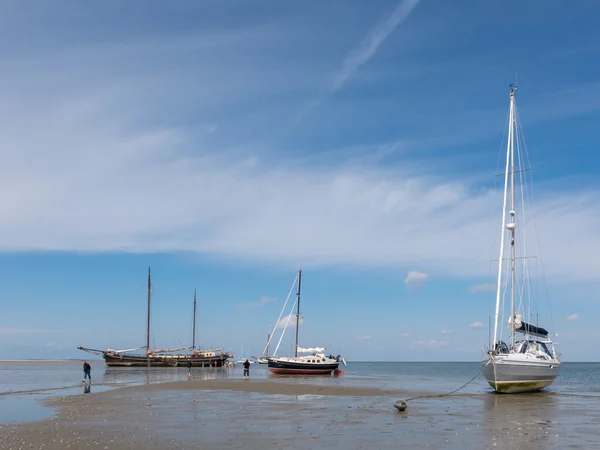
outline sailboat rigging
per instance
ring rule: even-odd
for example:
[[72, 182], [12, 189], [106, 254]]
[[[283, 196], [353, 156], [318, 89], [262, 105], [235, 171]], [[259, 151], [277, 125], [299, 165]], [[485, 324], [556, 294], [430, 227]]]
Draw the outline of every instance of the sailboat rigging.
[[[103, 357], [107, 366], [142, 367], [169, 367], [186, 366], [189, 360], [193, 366], [210, 367], [222, 367], [229, 358], [233, 356], [218, 349], [197, 349], [195, 344], [196, 332], [196, 290], [194, 290], [194, 305], [192, 339], [192, 346], [170, 349], [150, 349], [151, 305], [151, 271], [149, 266], [148, 274], [147, 316], [146, 333], [146, 346], [124, 350], [116, 350], [109, 348], [102, 350], [87, 348], [80, 345], [76, 348], [89, 353], [99, 355]], [[146, 350], [144, 354], [131, 353], [142, 349]], [[186, 350], [188, 353], [178, 353]]]
[[[525, 322], [521, 313], [517, 311], [516, 298], [517, 281], [516, 276], [516, 260], [521, 259], [527, 264], [526, 258], [517, 258], [516, 253], [517, 225], [517, 208], [515, 192], [515, 174], [524, 171], [515, 169], [515, 161], [521, 163], [521, 155], [516, 155], [520, 145], [515, 146], [518, 131], [515, 98], [516, 86], [511, 85], [510, 96], [509, 123], [507, 144], [502, 219], [502, 226], [498, 267], [493, 339], [494, 347], [486, 350], [486, 358], [483, 362], [483, 372], [489, 384], [495, 391], [503, 393], [516, 393], [537, 391], [551, 385], [559, 373], [561, 356], [555, 350], [552, 340], [548, 338], [549, 332], [544, 328]], [[503, 297], [503, 282], [510, 286], [510, 315], [508, 322], [510, 333], [509, 345], [502, 341], [499, 335], [499, 319]], [[502, 269], [507, 258], [510, 265], [510, 277], [505, 276]], [[510, 252], [509, 258], [503, 256], [508, 245]], [[516, 333], [524, 334], [524, 339], [517, 340]], [[522, 218], [524, 223], [525, 215], [523, 209]], [[505, 239], [507, 234], [510, 239]]]

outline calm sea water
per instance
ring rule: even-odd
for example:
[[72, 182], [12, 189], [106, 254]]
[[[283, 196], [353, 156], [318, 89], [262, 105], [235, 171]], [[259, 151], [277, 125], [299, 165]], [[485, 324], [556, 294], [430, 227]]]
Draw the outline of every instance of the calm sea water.
[[[0, 362], [0, 423], [18, 422], [43, 419], [52, 415], [53, 411], [39, 401], [56, 395], [82, 395], [128, 385], [158, 383], [172, 381], [185, 380], [187, 369], [183, 368], [148, 369], [144, 368], [107, 368], [103, 361], [90, 361], [92, 368], [92, 385], [86, 387], [82, 382], [83, 374], [80, 361], [25, 361], [21, 362]], [[286, 382], [396, 389], [409, 392], [446, 393], [458, 388], [475, 376], [480, 371], [480, 364], [476, 362], [457, 363], [421, 362], [349, 362], [342, 376], [334, 378], [324, 377], [283, 377], [270, 374], [265, 365], [253, 364], [251, 368], [251, 379], [268, 379], [274, 382]], [[563, 363], [559, 379], [545, 391], [556, 396], [568, 398], [579, 397], [595, 401], [600, 400], [600, 363]], [[231, 368], [193, 368], [193, 378], [239, 378], [242, 374], [241, 366], [237, 365]], [[476, 395], [492, 392], [481, 375], [459, 392]]]

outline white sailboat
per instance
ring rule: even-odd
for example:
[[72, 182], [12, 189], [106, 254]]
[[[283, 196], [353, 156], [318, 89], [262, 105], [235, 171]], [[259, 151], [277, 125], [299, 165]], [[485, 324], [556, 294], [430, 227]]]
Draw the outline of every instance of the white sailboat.
[[[511, 84], [508, 138], [507, 144], [501, 238], [494, 321], [493, 349], [486, 349], [483, 372], [489, 384], [495, 391], [503, 393], [516, 393], [537, 391], [551, 385], [558, 375], [560, 367], [560, 354], [556, 353], [552, 340], [548, 338], [548, 330], [526, 322], [522, 317], [531, 318], [526, 264], [527, 256], [516, 257], [516, 246], [524, 251], [525, 233], [520, 233], [517, 241], [517, 224], [521, 225], [525, 223], [525, 214], [522, 203], [518, 212], [515, 193], [515, 173], [522, 181], [522, 174], [526, 169], [520, 167], [523, 160], [517, 134], [519, 130], [515, 98], [516, 86]], [[510, 292], [509, 343], [502, 341], [502, 331], [499, 326], [499, 317], [506, 292]], [[523, 275], [522, 279], [517, 279], [516, 264], [517, 260], [525, 264], [525, 269], [518, 273]], [[504, 264], [508, 262], [508, 275], [503, 272]], [[523, 338], [517, 341], [517, 333], [522, 334]], [[505, 259], [505, 249], [511, 254]], [[517, 288], [520, 299], [517, 306]], [[518, 200], [524, 200], [524, 196], [520, 195]]]

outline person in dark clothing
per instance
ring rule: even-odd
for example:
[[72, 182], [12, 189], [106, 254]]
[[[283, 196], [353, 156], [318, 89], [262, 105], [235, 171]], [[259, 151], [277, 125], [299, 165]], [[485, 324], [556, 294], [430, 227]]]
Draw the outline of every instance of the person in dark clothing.
[[91, 366], [86, 362], [88, 361], [84, 361], [83, 364], [84, 378], [82, 382], [86, 383], [85, 382], [88, 377], [90, 382], [91, 382]]
[[244, 369], [243, 376], [244, 378], [248, 377], [249, 379], [249, 373], [250, 363], [248, 359], [246, 359], [246, 360], [243, 364]]
[[192, 364], [191, 359], [188, 359], [187, 364], [187, 376], [188, 380], [191, 379], [191, 370]]

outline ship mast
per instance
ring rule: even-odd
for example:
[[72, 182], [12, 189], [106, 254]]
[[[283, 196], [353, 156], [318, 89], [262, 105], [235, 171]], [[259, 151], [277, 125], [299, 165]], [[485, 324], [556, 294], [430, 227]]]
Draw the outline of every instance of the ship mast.
[[514, 186], [515, 164], [515, 151], [514, 147], [515, 131], [515, 99], [514, 94], [516, 90], [516, 86], [511, 86], [510, 107], [510, 133], [509, 137], [511, 160], [511, 169], [510, 174], [511, 178], [510, 182], [511, 186], [511, 197], [510, 222], [507, 226], [511, 233], [511, 324], [511, 349], [515, 348], [516, 327], [515, 320], [515, 245], [515, 230], [516, 226], [515, 217], [515, 191]]
[[196, 288], [194, 291], [193, 316], [193, 329], [192, 346], [193, 351], [195, 348], [195, 344], [196, 324]]
[[266, 352], [264, 356], [267, 357], [269, 356], [269, 345], [271, 337], [271, 329], [269, 325], [268, 336], [266, 347]]
[[151, 363], [149, 355], [150, 351], [150, 338], [151, 306], [151, 270], [149, 266], [148, 271], [148, 285], [147, 308], [147, 326], [146, 347], [146, 351], [148, 359], [147, 360], [147, 366], [150, 367]]
[[301, 286], [302, 270], [300, 269], [299, 268], [298, 277], [297, 301], [296, 326], [296, 338], [295, 353], [295, 357], [299, 356], [298, 355], [298, 336], [299, 332], [300, 310], [300, 300]]
[[[512, 281], [511, 316], [514, 321], [514, 228], [516, 225], [514, 221], [514, 157], [513, 153], [514, 147], [514, 123], [515, 119], [514, 104], [514, 94], [517, 87], [511, 84], [509, 118], [509, 124], [507, 144], [504, 188], [502, 218], [501, 238], [498, 265], [496, 300], [494, 322], [494, 334], [493, 345], [497, 345], [498, 331], [498, 325], [502, 285], [502, 273], [504, 258], [504, 249], [505, 229], [511, 230], [512, 246], [511, 258], [512, 266]], [[509, 181], [511, 184], [511, 222], [507, 225], [506, 218], [506, 212], [508, 199]], [[511, 330], [511, 344], [514, 340], [514, 332]], [[509, 179], [509, 169], [511, 178]]]

